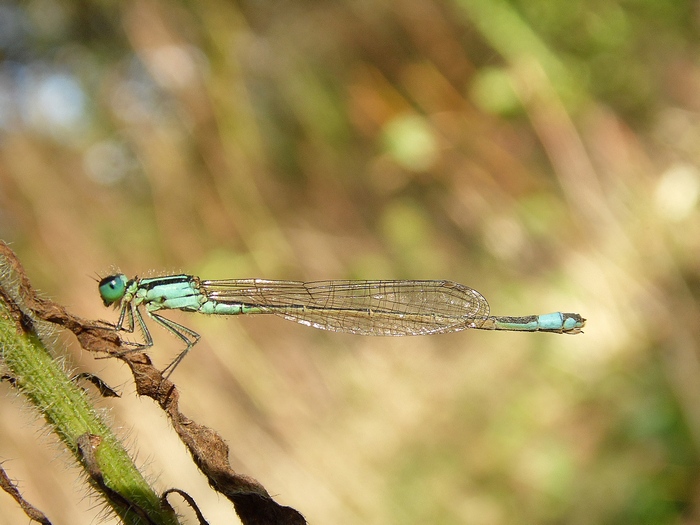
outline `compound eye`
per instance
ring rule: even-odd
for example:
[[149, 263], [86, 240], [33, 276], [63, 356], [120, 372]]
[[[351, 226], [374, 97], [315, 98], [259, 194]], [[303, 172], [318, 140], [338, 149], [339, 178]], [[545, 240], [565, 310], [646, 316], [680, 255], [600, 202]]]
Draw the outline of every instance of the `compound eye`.
[[109, 306], [118, 301], [125, 295], [127, 280], [123, 274], [118, 274], [103, 278], [99, 283], [98, 288], [102, 299], [105, 306]]

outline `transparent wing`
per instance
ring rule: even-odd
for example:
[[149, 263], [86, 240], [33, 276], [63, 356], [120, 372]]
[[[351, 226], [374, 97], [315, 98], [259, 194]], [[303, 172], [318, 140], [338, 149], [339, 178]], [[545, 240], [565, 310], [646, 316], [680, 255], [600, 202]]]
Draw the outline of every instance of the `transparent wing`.
[[277, 281], [257, 279], [202, 281], [200, 285], [207, 298], [219, 303], [242, 304], [254, 309], [249, 313], [271, 313], [306, 325], [321, 329], [367, 335], [414, 335], [446, 333], [481, 325], [489, 315], [489, 306], [486, 300], [479, 292], [460, 284], [449, 281], [320, 281], [311, 282]]

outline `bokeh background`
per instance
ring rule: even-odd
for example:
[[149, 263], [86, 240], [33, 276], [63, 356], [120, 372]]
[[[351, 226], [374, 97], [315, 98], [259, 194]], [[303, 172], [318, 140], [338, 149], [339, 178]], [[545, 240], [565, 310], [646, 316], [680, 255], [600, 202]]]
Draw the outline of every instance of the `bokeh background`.
[[[488, 298], [494, 314], [522, 315], [560, 310], [579, 312], [589, 320], [583, 336], [474, 332], [417, 338], [370, 338], [321, 332], [275, 318], [212, 318], [183, 314], [170, 316], [200, 332], [203, 339], [174, 374], [185, 413], [220, 432], [230, 444], [233, 468], [260, 481], [281, 504], [294, 506], [313, 524], [682, 524], [700, 522], [700, 320], [697, 300], [700, 293], [700, 3], [691, 1], [408, 0], [238, 2], [96, 1], [33, 0], [0, 3], [0, 236], [18, 252], [34, 285], [81, 316], [117, 320], [100, 302], [94, 279], [118, 270], [140, 276], [182, 271], [210, 278], [258, 277], [303, 280], [334, 278], [452, 279], [476, 288]], [[193, 495], [212, 524], [238, 522], [231, 505], [210, 490], [152, 401], [136, 399], [127, 369], [117, 361], [97, 360], [60, 333], [56, 351], [71, 369], [95, 372], [123, 392], [122, 400], [97, 400], [159, 491], [175, 485]], [[70, 457], [7, 385], [0, 386], [0, 460], [26, 496], [56, 523], [93, 524], [105, 514], [81, 483]], [[154, 360], [163, 367], [177, 354], [180, 343], [156, 326]], [[0, 494], [0, 524], [27, 521], [8, 495]]]

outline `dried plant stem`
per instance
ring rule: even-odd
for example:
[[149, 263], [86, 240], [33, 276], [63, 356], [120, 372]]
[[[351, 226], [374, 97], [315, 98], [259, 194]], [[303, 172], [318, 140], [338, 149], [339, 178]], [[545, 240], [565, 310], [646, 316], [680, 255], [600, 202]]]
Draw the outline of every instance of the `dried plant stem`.
[[178, 524], [177, 519], [171, 509], [161, 507], [159, 496], [147, 483], [120, 442], [100, 416], [86, 393], [70, 379], [64, 368], [48, 351], [43, 341], [52, 334], [50, 324], [38, 319], [24, 303], [18, 287], [18, 280], [7, 258], [0, 256], [0, 355], [6, 376], [36, 411], [38, 411], [53, 431], [68, 448], [87, 473], [86, 479], [105, 502], [125, 523], [131, 525], [154, 524]]
[[[179, 393], [175, 385], [153, 366], [147, 354], [142, 352], [126, 352], [118, 333], [105, 323], [81, 319], [67, 311], [63, 306], [38, 296], [27, 278], [17, 257], [4, 242], [0, 241], [0, 301], [6, 308], [0, 311], [0, 318], [9, 325], [0, 327], [0, 345], [14, 344], [15, 339], [28, 341], [45, 355], [50, 364], [57, 366], [40, 344], [34, 326], [44, 322], [64, 328], [73, 332], [84, 349], [94, 353], [110, 355], [125, 362], [131, 368], [137, 393], [151, 398], [157, 403], [168, 417], [173, 428], [189, 451], [195, 464], [207, 478], [211, 487], [231, 501], [243, 525], [303, 525], [307, 523], [302, 514], [294, 508], [278, 504], [257, 480], [234, 471], [229, 462], [229, 447], [215, 431], [186, 417], [179, 409]], [[140, 475], [131, 480], [122, 478], [121, 468], [112, 457], [120, 447], [113, 436], [101, 433], [101, 426], [89, 427], [75, 411], [72, 400], [64, 410], [75, 420], [76, 428], [57, 431], [61, 437], [70, 436], [70, 447], [82, 461], [93, 485], [106, 495], [108, 502], [121, 515], [124, 504], [131, 505], [127, 514], [141, 520], [126, 523], [177, 523], [170, 513], [153, 518], [150, 513], [156, 508], [151, 493]], [[24, 375], [42, 375], [43, 360]], [[100, 463], [103, 453], [113, 462], [108, 473]], [[53, 403], [52, 398], [41, 401], [42, 406]], [[85, 402], [83, 393], [74, 402]], [[107, 452], [106, 444], [115, 449], [115, 453]], [[50, 376], [59, 376], [60, 368]], [[71, 387], [76, 387], [62, 374]], [[2, 339], [8, 337], [7, 343]]]

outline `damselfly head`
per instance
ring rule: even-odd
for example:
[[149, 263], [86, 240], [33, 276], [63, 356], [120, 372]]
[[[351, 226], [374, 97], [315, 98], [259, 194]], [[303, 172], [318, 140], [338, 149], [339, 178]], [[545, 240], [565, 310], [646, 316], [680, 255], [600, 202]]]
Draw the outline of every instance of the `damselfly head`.
[[107, 276], [99, 281], [98, 288], [102, 299], [105, 306], [109, 306], [122, 299], [126, 291], [127, 279], [124, 274], [117, 274], [115, 275]]

